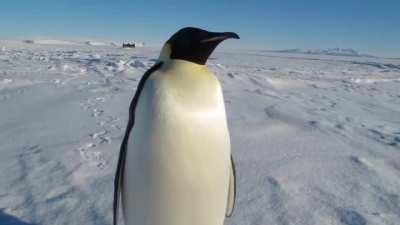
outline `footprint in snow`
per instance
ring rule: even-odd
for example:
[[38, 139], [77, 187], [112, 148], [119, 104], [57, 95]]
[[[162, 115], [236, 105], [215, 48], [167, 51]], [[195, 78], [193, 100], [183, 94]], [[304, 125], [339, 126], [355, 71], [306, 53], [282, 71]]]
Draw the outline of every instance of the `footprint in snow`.
[[120, 118], [111, 116], [109, 116], [104, 120], [102, 120], [97, 123], [99, 125], [102, 127], [106, 127], [115, 129], [119, 130], [121, 129], [120, 126]]
[[96, 97], [95, 100], [101, 102], [105, 102], [105, 98], [103, 97]]
[[387, 145], [395, 147], [399, 147], [400, 145], [400, 136], [398, 133], [390, 134], [385, 133], [375, 129], [368, 129], [369, 134], [368, 132], [367, 136], [375, 140], [376, 141], [381, 143]]
[[85, 161], [89, 163], [90, 165], [94, 165], [100, 169], [104, 169], [106, 167], [107, 163], [102, 153], [91, 149], [97, 146], [93, 143], [89, 142], [90, 143], [87, 143], [77, 149], [80, 154], [81, 158]]
[[147, 68], [147, 64], [146, 66], [142, 61], [138, 60], [135, 60], [128, 62], [128, 65], [137, 69], [145, 69]]
[[367, 223], [366, 219], [358, 212], [354, 210], [350, 209], [342, 208], [338, 208], [337, 211], [337, 215], [341, 223], [342, 223], [346, 225], [366, 225]]
[[104, 111], [100, 109], [95, 108], [94, 110], [93, 108], [93, 111], [91, 115], [93, 117], [97, 117], [103, 114]]
[[105, 130], [91, 134], [90, 135], [94, 140], [98, 139], [99, 140], [99, 144], [107, 143], [111, 143], [111, 137], [107, 135], [109, 132]]
[[24, 148], [24, 151], [19, 155], [22, 157], [24, 157], [30, 155], [34, 155], [39, 153], [43, 150], [40, 147], [40, 145], [32, 145], [34, 146], [29, 146]]

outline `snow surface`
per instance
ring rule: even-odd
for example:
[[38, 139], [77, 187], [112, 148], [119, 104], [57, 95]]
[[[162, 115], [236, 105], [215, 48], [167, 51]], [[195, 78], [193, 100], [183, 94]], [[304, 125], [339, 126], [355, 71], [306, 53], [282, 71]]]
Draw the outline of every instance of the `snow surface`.
[[51, 39], [40, 39], [34, 40], [28, 39], [23, 41], [28, 44], [52, 45], [78, 45], [81, 43], [76, 42], [63, 40]]
[[[233, 152], [237, 168], [237, 203], [233, 216], [225, 220], [227, 225], [287, 225], [294, 224], [315, 225], [336, 224], [355, 225], [386, 224], [395, 225], [400, 223], [400, 60], [323, 56], [253, 51], [219, 51], [213, 54], [207, 65], [218, 77], [223, 87], [230, 127]], [[31, 44], [0, 40], [0, 224], [5, 225], [109, 225], [112, 219], [113, 178], [121, 140], [127, 122], [128, 106], [141, 76], [154, 62], [160, 49], [153, 48], [122, 49], [109, 46]]]
[[[43, 45], [50, 45], [53, 47], [56, 45], [60, 47], [67, 45], [70, 46], [74, 45], [75, 46], [80, 46], [85, 45], [94, 46], [115, 47], [122, 46], [122, 43], [108, 41], [90, 40], [70, 40], [50, 39], [27, 39], [23, 40], [0, 40], [0, 42], [7, 42], [7, 45], [11, 45], [9, 44], [13, 43], [15, 47], [15, 45], [20, 45], [29, 44], [38, 46]], [[144, 42], [138, 42], [134, 41], [131, 43], [137, 43], [136, 47], [140, 47], [144, 46]]]
[[320, 49], [308, 50], [304, 50], [296, 48], [297, 49], [289, 49], [273, 51], [273, 52], [286, 53], [306, 54], [317, 55], [323, 55], [342, 56], [362, 57], [376, 57], [368, 54], [362, 54], [355, 50], [350, 48], [336, 48]]

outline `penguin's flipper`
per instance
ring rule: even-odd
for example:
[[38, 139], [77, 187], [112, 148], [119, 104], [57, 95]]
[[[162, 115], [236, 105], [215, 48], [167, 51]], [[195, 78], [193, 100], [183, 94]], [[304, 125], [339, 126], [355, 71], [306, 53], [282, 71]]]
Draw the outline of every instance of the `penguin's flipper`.
[[121, 194], [124, 175], [125, 164], [126, 158], [127, 148], [130, 131], [131, 131], [134, 125], [135, 117], [135, 109], [141, 92], [144, 86], [145, 82], [153, 72], [157, 70], [162, 66], [163, 62], [159, 62], [154, 65], [148, 70], [144, 74], [139, 82], [136, 92], [130, 104], [129, 111], [128, 125], [127, 126], [122, 144], [121, 144], [118, 162], [114, 182], [114, 189], [113, 212], [113, 225], [117, 225], [118, 219], [118, 214], [120, 194]]
[[231, 158], [231, 168], [229, 182], [228, 196], [226, 210], [226, 216], [229, 217], [232, 215], [234, 208], [235, 204], [236, 192], [236, 181], [235, 166], [234, 161], [232, 155]]

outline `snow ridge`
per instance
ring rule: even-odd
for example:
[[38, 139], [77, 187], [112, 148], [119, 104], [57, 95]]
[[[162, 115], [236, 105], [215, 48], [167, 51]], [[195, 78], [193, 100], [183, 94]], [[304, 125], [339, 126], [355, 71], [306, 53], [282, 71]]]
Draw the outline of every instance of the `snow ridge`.
[[296, 48], [297, 49], [293, 49], [277, 50], [272, 52], [287, 53], [301, 54], [320, 55], [340, 56], [364, 57], [374, 57], [374, 56], [367, 54], [362, 54], [355, 50], [350, 48], [334, 48], [322, 49], [308, 50], [304, 50]]

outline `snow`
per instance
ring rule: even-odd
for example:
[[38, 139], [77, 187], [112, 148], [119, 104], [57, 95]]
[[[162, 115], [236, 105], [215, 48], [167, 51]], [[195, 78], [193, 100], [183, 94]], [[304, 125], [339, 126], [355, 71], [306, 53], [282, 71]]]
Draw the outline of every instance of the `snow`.
[[109, 42], [94, 41], [86, 41], [85, 44], [92, 46], [116, 46], [116, 44], [112, 42], [107, 43]]
[[[42, 45], [46, 45], [54, 47], [72, 46], [81, 47], [86, 46], [109, 47], [118, 47], [122, 46], [122, 43], [110, 41], [93, 40], [81, 39], [68, 40], [56, 39], [46, 38], [48, 39], [39, 38], [34, 39], [11, 40], [0, 40], [0, 45], [2, 41], [3, 42], [8, 46], [17, 47], [21, 47], [25, 45], [32, 45], [29, 47], [45, 47]], [[134, 41], [132, 42], [136, 44], [136, 47], [142, 47], [144, 46], [144, 42], [138, 42]], [[5, 46], [0, 47], [0, 51], [6, 51]]]
[[[400, 60], [359, 57], [345, 57], [238, 50], [219, 50], [208, 60], [208, 65], [222, 83], [228, 116], [233, 152], [237, 168], [237, 203], [233, 216], [225, 220], [227, 225], [305, 224], [309, 225], [332, 224], [358, 225], [375, 224], [398, 224], [400, 214]], [[153, 64], [160, 49], [144, 47], [128, 50], [111, 46], [100, 46], [60, 44], [26, 44], [21, 42], [0, 40], [0, 224], [37, 225], [69, 224], [73, 225], [110, 224], [112, 219], [113, 180], [119, 148], [127, 120], [127, 109], [141, 76]]]
[[306, 50], [295, 48], [297, 49], [287, 49], [274, 51], [274, 52], [285, 53], [305, 54], [318, 55], [322, 55], [341, 56], [362, 57], [374, 57], [374, 56], [367, 54], [362, 54], [355, 50], [350, 48], [336, 48], [320, 49]]
[[35, 40], [27, 39], [29, 40], [24, 40], [25, 43], [32, 44], [49, 45], [78, 45], [79, 43], [71, 41], [62, 40], [54, 39], [39, 39]]

